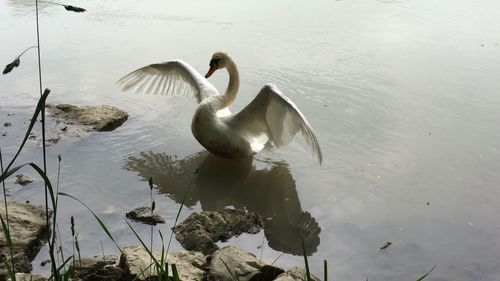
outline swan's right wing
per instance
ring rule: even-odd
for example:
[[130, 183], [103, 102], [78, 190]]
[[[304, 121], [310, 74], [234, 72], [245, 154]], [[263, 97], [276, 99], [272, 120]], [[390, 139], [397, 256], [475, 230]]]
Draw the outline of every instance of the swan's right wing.
[[246, 106], [243, 110], [233, 116], [227, 117], [226, 124], [240, 135], [248, 140], [252, 148], [257, 147], [261, 150], [266, 141], [277, 147], [284, 146], [291, 142], [295, 135], [300, 132], [312, 149], [312, 154], [316, 156], [321, 165], [322, 159], [322, 153], [316, 135], [305, 117], [294, 103], [289, 99], [274, 85], [265, 85], [251, 103]]
[[173, 60], [167, 62], [149, 65], [138, 69], [126, 75], [116, 82], [123, 91], [131, 90], [135, 92], [169, 95], [194, 96], [199, 103], [209, 96], [218, 94], [216, 88], [210, 83], [198, 72], [188, 64], [181, 60]]

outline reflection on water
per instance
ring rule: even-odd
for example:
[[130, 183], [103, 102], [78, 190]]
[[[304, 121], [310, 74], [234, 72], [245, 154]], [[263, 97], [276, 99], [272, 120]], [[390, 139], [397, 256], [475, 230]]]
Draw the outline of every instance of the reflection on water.
[[138, 156], [130, 156], [125, 165], [126, 170], [137, 171], [145, 180], [152, 176], [161, 193], [166, 194], [180, 204], [188, 187], [191, 184], [191, 191], [185, 202], [185, 206], [192, 206], [199, 201], [203, 210], [220, 210], [228, 206], [247, 210], [258, 214], [267, 219], [265, 224], [264, 231], [270, 247], [275, 250], [301, 256], [302, 252], [300, 237], [304, 239], [307, 251], [311, 254], [317, 251], [320, 240], [319, 236], [321, 228], [311, 214], [302, 209], [296, 189], [296, 185], [286, 163], [280, 162], [274, 163], [265, 169], [258, 169], [252, 164], [253, 159], [231, 160], [216, 157], [204, 151], [182, 159], [162, 153], [143, 152]]

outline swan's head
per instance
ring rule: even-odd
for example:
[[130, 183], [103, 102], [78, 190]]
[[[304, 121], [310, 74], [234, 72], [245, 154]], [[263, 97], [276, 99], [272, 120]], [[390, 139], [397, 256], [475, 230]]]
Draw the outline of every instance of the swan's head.
[[218, 52], [214, 53], [210, 61], [209, 66], [210, 67], [206, 75], [205, 74], [205, 78], [209, 78], [216, 70], [221, 69], [226, 67], [227, 62], [229, 58], [227, 54], [222, 52]]

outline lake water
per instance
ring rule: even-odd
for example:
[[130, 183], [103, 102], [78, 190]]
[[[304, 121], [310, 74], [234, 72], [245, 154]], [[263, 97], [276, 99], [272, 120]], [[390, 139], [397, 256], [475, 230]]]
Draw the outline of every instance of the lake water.
[[[120, 245], [138, 244], [122, 218], [132, 208], [149, 204], [148, 177], [152, 176], [158, 184], [153, 193], [158, 212], [170, 221], [158, 228], [168, 236], [188, 185], [192, 191], [181, 214], [181, 220], [192, 212], [230, 207], [244, 208], [271, 219], [265, 230], [257, 235], [243, 235], [230, 241], [272, 263], [285, 267], [304, 264], [296, 233], [306, 236], [312, 270], [321, 277], [323, 260], [328, 260], [330, 280], [415, 280], [436, 264], [431, 280], [498, 280], [500, 273], [500, 148], [500, 80], [500, 1], [487, 0], [476, 2], [461, 0], [377, 1], [373, 0], [263, 1], [191, 0], [177, 1], [93, 0], [67, 3], [88, 9], [84, 14], [69, 13], [60, 7], [39, 3], [44, 87], [52, 89], [49, 102], [83, 105], [110, 104], [128, 112], [131, 118], [114, 132], [96, 133], [81, 139], [66, 139], [48, 148], [49, 173], [55, 180], [59, 153], [62, 157], [61, 190], [86, 202], [104, 220]], [[232, 111], [242, 109], [266, 83], [274, 83], [299, 106], [317, 133], [325, 160], [321, 166], [310, 156], [309, 148], [299, 136], [285, 149], [265, 151], [251, 161], [228, 164], [207, 154], [190, 133], [190, 122], [197, 103], [191, 98], [121, 93], [113, 83], [126, 73], [145, 64], [181, 58], [204, 74], [212, 53], [221, 50], [230, 53], [240, 69], [241, 90]], [[5, 160], [12, 158], [38, 97], [36, 50], [32, 50], [21, 57], [21, 66], [0, 79], [0, 123], [13, 122], [13, 127], [0, 127], [8, 135], [0, 138]], [[0, 63], [6, 65], [25, 48], [36, 44], [34, 1], [4, 0], [0, 2]], [[86, 209], [68, 198], [61, 198], [59, 225], [67, 254], [71, 253], [70, 216], [74, 216], [84, 256], [100, 254], [102, 239], [105, 253], [119, 253]], [[42, 181], [24, 187], [8, 183], [9, 193], [14, 200], [43, 204]], [[41, 161], [40, 150], [35, 143], [29, 143], [18, 162]], [[227, 84], [227, 75], [222, 70], [209, 79], [222, 91]], [[48, 256], [44, 248], [34, 262], [35, 271], [46, 272], [50, 269], [39, 265]], [[150, 227], [133, 223], [142, 236], [148, 239]], [[378, 248], [387, 241], [394, 243], [384, 251]], [[23, 171], [36, 179], [34, 171]]]

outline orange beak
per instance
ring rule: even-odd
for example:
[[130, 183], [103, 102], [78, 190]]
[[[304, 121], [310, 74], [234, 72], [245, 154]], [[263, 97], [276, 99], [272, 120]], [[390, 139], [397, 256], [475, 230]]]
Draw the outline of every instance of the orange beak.
[[209, 78], [217, 69], [218, 68], [216, 64], [210, 64], [210, 67], [206, 75], [205, 74], [205, 78]]

